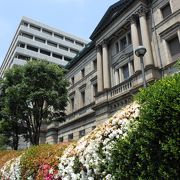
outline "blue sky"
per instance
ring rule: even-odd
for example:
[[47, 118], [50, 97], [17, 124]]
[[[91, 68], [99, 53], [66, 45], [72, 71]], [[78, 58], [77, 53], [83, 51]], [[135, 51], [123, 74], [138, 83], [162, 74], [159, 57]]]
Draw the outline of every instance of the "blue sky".
[[61, 30], [75, 35], [83, 38], [87, 40], [108, 8], [111, 5], [119, 0], [1, 0], [0, 7], [0, 66], [7, 52], [14, 35], [22, 17], [23, 16], [29, 17], [40, 22]]

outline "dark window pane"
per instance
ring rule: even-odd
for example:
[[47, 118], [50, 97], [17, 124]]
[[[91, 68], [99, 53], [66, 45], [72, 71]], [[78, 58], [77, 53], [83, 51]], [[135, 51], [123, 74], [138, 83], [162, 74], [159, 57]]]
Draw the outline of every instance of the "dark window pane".
[[116, 53], [120, 52], [119, 51], [119, 43], [117, 42], [115, 43]]
[[40, 27], [38, 27], [34, 25], [30, 25], [30, 29], [31, 27], [32, 29], [40, 31]]
[[168, 41], [169, 49], [173, 60], [177, 60], [178, 58], [179, 55], [180, 57], [180, 45], [178, 37], [177, 36], [172, 39]]
[[129, 73], [128, 64], [126, 64], [126, 65], [122, 67], [122, 69], [124, 80], [125, 80], [129, 77]]
[[128, 33], [128, 45], [132, 44], [131, 35], [131, 33]]
[[71, 98], [71, 109], [73, 112], [74, 108], [74, 98]]
[[120, 41], [120, 44], [121, 50], [125, 49], [127, 46], [127, 41], [125, 36], [124, 39], [123, 37]]
[[85, 69], [83, 69], [82, 68], [81, 73], [82, 79], [85, 75]]
[[54, 37], [61, 39], [63, 39], [63, 36], [58, 34], [54, 34]]
[[22, 36], [30, 39], [33, 39], [33, 36], [29, 34], [25, 33], [22, 33]]
[[58, 59], [62, 59], [62, 55], [61, 55], [54, 53], [53, 52], [52, 56]]
[[68, 57], [65, 56], [64, 59], [66, 61], [71, 61], [72, 59]]
[[68, 140], [73, 140], [73, 133], [72, 133], [68, 135]]
[[59, 142], [63, 142], [63, 137], [60, 137], [59, 140]]
[[85, 104], [85, 91], [83, 91], [82, 93], [81, 91], [81, 96], [82, 106], [86, 105]]
[[71, 78], [72, 85], [74, 85], [74, 77]]
[[85, 134], [85, 130], [81, 130], [80, 132], [79, 130], [79, 136], [80, 138], [84, 136]]
[[169, 3], [162, 8], [161, 9], [162, 14], [163, 18], [165, 18], [171, 14], [172, 14], [170, 4]]
[[93, 69], [96, 70], [97, 70], [97, 59], [93, 61]]
[[42, 43], [45, 43], [45, 40], [41, 38], [37, 37], [35, 37], [35, 40]]
[[49, 35], [52, 35], [52, 32], [48, 30], [44, 29], [41, 31]]
[[41, 48], [40, 53], [43, 54], [50, 56], [50, 52], [45, 50], [42, 50]]
[[74, 40], [67, 37], [65, 37], [65, 40], [69, 42], [74, 43]]
[[54, 47], [57, 47], [57, 44], [53, 42], [49, 41], [47, 41], [47, 44]]
[[28, 45], [27, 48], [29, 50], [33, 51], [38, 52], [38, 48], [34, 47]]

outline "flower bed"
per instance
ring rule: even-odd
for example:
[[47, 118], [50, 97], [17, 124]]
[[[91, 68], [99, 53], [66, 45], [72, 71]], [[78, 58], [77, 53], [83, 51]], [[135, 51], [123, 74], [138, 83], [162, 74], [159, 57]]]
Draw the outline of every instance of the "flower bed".
[[124, 109], [117, 113], [115, 115], [102, 125], [98, 127], [93, 131], [89, 134], [81, 139], [75, 144], [70, 145], [65, 151], [60, 159], [59, 167], [59, 171], [58, 175], [63, 179], [74, 179], [72, 180], [85, 179], [91, 180], [98, 179], [111, 179], [111, 175], [105, 167], [109, 160], [111, 162], [110, 155], [110, 151], [114, 144], [117, 139], [126, 137], [128, 129], [132, 122], [138, 117], [139, 113], [138, 104], [134, 103], [129, 105]]
[[[111, 149], [117, 139], [124, 138], [127, 136], [128, 129], [138, 116], [139, 114], [139, 106], [135, 103], [129, 105], [125, 108], [117, 113], [111, 118], [102, 125], [98, 127], [90, 133], [82, 138], [77, 142], [73, 143], [67, 147], [67, 144], [55, 145], [42, 145], [37, 147], [33, 147], [28, 150], [19, 157], [13, 160], [14, 161], [9, 161], [2, 167], [0, 172], [2, 177], [5, 179], [20, 179], [20, 177], [23, 179], [40, 179], [51, 180], [56, 179], [71, 180], [76, 180], [81, 179], [85, 180], [104, 179], [112, 179], [111, 171], [110, 173], [107, 168], [105, 168], [108, 162], [111, 161], [110, 157]], [[66, 150], [63, 152], [64, 148]]]

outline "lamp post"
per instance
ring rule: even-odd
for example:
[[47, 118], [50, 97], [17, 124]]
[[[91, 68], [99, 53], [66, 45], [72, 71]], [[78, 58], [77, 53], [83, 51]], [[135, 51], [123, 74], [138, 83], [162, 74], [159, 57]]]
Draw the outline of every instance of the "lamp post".
[[142, 72], [143, 82], [143, 86], [146, 87], [147, 86], [145, 77], [144, 64], [143, 58], [145, 54], [147, 51], [145, 47], [143, 46], [138, 46], [134, 51], [136, 56], [139, 57], [140, 57], [141, 68]]

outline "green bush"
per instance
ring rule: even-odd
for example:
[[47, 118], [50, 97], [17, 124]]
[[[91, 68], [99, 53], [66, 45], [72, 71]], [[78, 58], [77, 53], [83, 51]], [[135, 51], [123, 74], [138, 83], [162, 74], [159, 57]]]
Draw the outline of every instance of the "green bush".
[[166, 77], [156, 82], [152, 85], [145, 89], [141, 89], [139, 93], [135, 97], [141, 106], [140, 111], [140, 118], [138, 119], [136, 124], [132, 125], [132, 128], [129, 132], [128, 136], [124, 139], [119, 139], [112, 150], [112, 160], [107, 167], [114, 177], [114, 179], [178, 179], [180, 176], [179, 172], [180, 172], [179, 162], [180, 152], [180, 135], [179, 137], [180, 129], [180, 74], [175, 74], [175, 75]]

